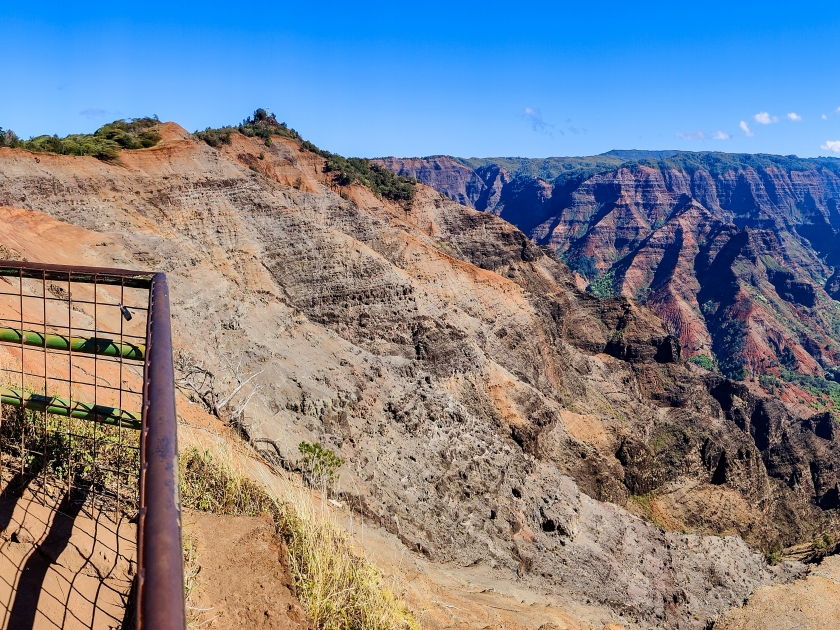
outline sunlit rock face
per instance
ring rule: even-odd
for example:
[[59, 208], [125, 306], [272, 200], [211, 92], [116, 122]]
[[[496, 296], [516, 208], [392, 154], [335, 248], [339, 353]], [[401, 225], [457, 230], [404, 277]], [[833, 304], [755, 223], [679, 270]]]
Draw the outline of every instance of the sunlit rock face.
[[[835, 300], [840, 298], [840, 160], [708, 153], [617, 151], [587, 158], [468, 160], [442, 157], [410, 160], [384, 159], [383, 163], [393, 170], [414, 176], [460, 203], [501, 216], [527, 233], [534, 242], [557, 251], [575, 273], [581, 286], [588, 284], [596, 294], [621, 294], [645, 302], [664, 319], [670, 332], [679, 338], [686, 357], [704, 355], [716, 357], [723, 372], [738, 379], [758, 375], [782, 376], [785, 370], [821, 377], [825, 370], [840, 363], [840, 304]], [[810, 399], [806, 391], [781, 387], [787, 400]]]
[[[338, 498], [356, 514], [400, 537], [407, 557], [419, 553], [436, 562], [515, 573], [525, 587], [580, 602], [591, 600], [630, 627], [705, 628], [707, 620], [743, 602], [758, 586], [789, 581], [805, 568], [796, 562], [767, 566], [763, 553], [779, 545], [810, 540], [837, 515], [838, 440], [826, 416], [773, 400], [751, 384], [736, 383], [687, 363], [678, 336], [691, 329], [703, 348], [706, 319], [688, 320], [694, 306], [725, 295], [745, 293], [737, 304], [757, 304], [750, 287], [761, 286], [767, 297], [806, 313], [829, 299], [822, 288], [757, 253], [771, 247], [791, 252], [790, 237], [767, 226], [720, 221], [720, 210], [681, 193], [692, 179], [645, 166], [616, 168], [559, 183], [537, 178], [525, 182], [490, 164], [455, 172], [450, 181], [504, 216], [506, 189], [557, 205], [584, 228], [542, 217], [539, 207], [530, 216], [546, 244], [566, 229], [569, 250], [600, 233], [615, 258], [593, 257], [594, 278], [612, 268], [616, 293], [634, 294], [646, 282], [654, 288], [648, 304], [676, 304], [669, 319], [624, 294], [600, 299], [579, 289], [568, 267], [503, 218], [463, 206], [420, 184], [409, 210], [358, 186], [339, 187], [321, 158], [287, 137], [266, 143], [233, 133], [230, 143], [213, 149], [169, 122], [155, 148], [123, 153], [118, 163], [0, 148], [0, 251], [29, 260], [163, 270], [169, 275], [174, 341], [179, 365], [202, 365], [226, 392], [253, 376], [242, 396], [250, 396], [241, 430], [275, 465], [297, 469], [300, 441], [319, 442], [343, 458]], [[707, 275], [717, 276], [715, 294], [686, 261], [694, 250], [708, 253]], [[800, 345], [790, 352], [799, 363], [817, 359]], [[701, 184], [709, 192], [717, 180], [710, 175]]]

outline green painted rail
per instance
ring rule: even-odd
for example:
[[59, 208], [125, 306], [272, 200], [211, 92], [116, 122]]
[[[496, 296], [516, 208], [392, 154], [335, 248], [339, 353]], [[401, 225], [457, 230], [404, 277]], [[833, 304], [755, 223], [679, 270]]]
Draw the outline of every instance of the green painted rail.
[[56, 334], [14, 329], [15, 328], [0, 327], [0, 342], [20, 344], [56, 350], [93, 354], [135, 360], [143, 360], [145, 356], [145, 346], [119, 342], [112, 339], [100, 338], [72, 337]]
[[139, 413], [130, 412], [117, 408], [74, 401], [72, 403], [62, 398], [31, 393], [22, 394], [18, 391], [5, 387], [0, 387], [0, 402], [22, 408], [45, 412], [57, 415], [99, 422], [108, 425], [140, 430], [142, 425]]

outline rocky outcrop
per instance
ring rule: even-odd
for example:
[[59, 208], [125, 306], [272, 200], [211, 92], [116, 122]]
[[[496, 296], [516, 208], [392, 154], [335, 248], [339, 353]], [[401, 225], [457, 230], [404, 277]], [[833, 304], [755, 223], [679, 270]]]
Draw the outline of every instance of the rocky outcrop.
[[[199, 363], [215, 373], [217, 386], [232, 391], [237, 377], [256, 375], [240, 396], [252, 395], [240, 428], [276, 464], [296, 470], [300, 441], [320, 442], [344, 458], [338, 497], [363, 517], [397, 535], [409, 550], [433, 561], [509, 569], [536, 593], [562, 593], [610, 608], [615, 620], [642, 627], [703, 628], [709, 619], [739, 603], [760, 585], [790, 581], [805, 569], [798, 562], [767, 566], [763, 552], [776, 545], [809, 539], [837, 517], [830, 507], [837, 459], [830, 422], [768, 400], [749, 387], [714, 377], [684, 362], [673, 332], [652, 310], [625, 296], [600, 300], [578, 289], [568, 268], [507, 221], [452, 202], [426, 186], [418, 186], [411, 210], [375, 197], [367, 188], [338, 186], [320, 158], [290, 139], [278, 138], [271, 145], [235, 134], [217, 150], [202, 144], [173, 124], [165, 124], [159, 146], [124, 155], [120, 165], [66, 156], [39, 155], [39, 162], [23, 151], [0, 149], [0, 199], [17, 208], [3, 208], [2, 246], [31, 259], [162, 269], [170, 275], [176, 347], [180, 364]], [[707, 517], [723, 494], [745, 522], [744, 532], [720, 529]], [[625, 510], [661, 498], [658, 509], [685, 531], [668, 531]], [[690, 482], [698, 488], [695, 502], [667, 501]], [[779, 275], [777, 282], [791, 293], [799, 291]], [[702, 212], [689, 202], [684, 212]]]
[[[525, 231], [534, 241], [560, 252], [583, 284], [590, 283], [597, 293], [629, 295], [646, 303], [666, 321], [670, 332], [679, 338], [686, 356], [705, 354], [717, 357], [725, 374], [738, 378], [753, 375], [781, 375], [784, 369], [821, 378], [825, 369], [840, 364], [840, 346], [836, 340], [839, 256], [836, 236], [840, 230], [840, 161], [830, 158], [806, 160], [793, 157], [666, 152], [613, 152], [592, 158], [465, 160], [441, 157], [423, 160], [384, 159], [383, 164], [398, 172], [412, 175], [461, 203], [502, 216]], [[785, 393], [786, 400], [813, 399], [805, 390]], [[497, 191], [491, 196], [467, 192], [492, 188]]]

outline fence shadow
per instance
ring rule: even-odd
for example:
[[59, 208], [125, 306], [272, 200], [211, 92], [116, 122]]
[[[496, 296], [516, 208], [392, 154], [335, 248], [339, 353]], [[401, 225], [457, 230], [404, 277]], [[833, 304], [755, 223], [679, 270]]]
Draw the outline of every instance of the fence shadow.
[[33, 628], [44, 580], [53, 562], [53, 558], [57, 559], [66, 548], [71, 536], [75, 519], [79, 514], [86, 498], [86, 493], [74, 500], [71, 492], [66, 492], [63, 497], [53, 518], [52, 524], [44, 541], [33, 549], [21, 572], [14, 601], [9, 614], [7, 628]]
[[27, 484], [25, 479], [13, 479], [0, 494], [0, 523], [6, 526], [3, 546], [0, 552], [0, 628], [15, 629], [42, 628], [117, 628], [123, 624], [134, 572], [135, 528], [126, 518], [113, 519], [110, 513], [98, 509], [85, 488], [77, 488], [57, 495]]
[[0, 532], [4, 532], [8, 527], [11, 521], [13, 513], [18, 501], [27, 489], [33, 477], [29, 475], [18, 472], [9, 481], [0, 492]]

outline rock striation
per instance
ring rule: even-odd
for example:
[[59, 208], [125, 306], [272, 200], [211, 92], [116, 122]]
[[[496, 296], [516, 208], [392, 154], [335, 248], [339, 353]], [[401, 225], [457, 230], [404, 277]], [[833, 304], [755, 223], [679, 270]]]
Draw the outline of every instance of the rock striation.
[[[588, 158], [462, 160], [445, 157], [381, 160], [390, 170], [416, 177], [457, 202], [498, 215], [521, 228], [535, 243], [552, 248], [576, 271], [579, 283], [602, 295], [619, 294], [640, 300], [660, 315], [681, 343], [686, 356], [716, 356], [723, 373], [739, 379], [761, 375], [784, 376], [788, 372], [819, 377], [840, 362], [840, 302], [840, 251], [836, 246], [840, 222], [840, 159], [711, 153], [618, 151]], [[784, 395], [789, 402], [802, 398], [812, 402], [807, 390], [795, 389]]]
[[[701, 628], [763, 585], [788, 583], [808, 570], [798, 561], [767, 565], [765, 551], [809, 539], [836, 524], [838, 441], [832, 420], [769, 398], [751, 384], [736, 383], [686, 363], [675, 333], [654, 311], [623, 294], [601, 300], [579, 289], [566, 264], [495, 214], [469, 209], [421, 184], [409, 211], [358, 186], [338, 187], [321, 158], [291, 139], [277, 138], [271, 145], [233, 133], [230, 143], [212, 149], [172, 123], [165, 123], [157, 147], [123, 154], [118, 164], [0, 149], [1, 246], [31, 259], [160, 269], [169, 273], [178, 364], [210, 370], [226, 393], [253, 376], [233, 404], [249, 401], [243, 415], [226, 415], [269, 460], [295, 471], [300, 441], [321, 442], [344, 458], [338, 497], [364, 518], [398, 536], [408, 551], [438, 563], [514, 571], [532, 591], [594, 602], [608, 610], [613, 621], [630, 627]], [[795, 279], [775, 273], [769, 283], [797, 299], [809, 299]], [[681, 211], [703, 215], [702, 205], [688, 201]], [[761, 240], [758, 227], [739, 232]]]

